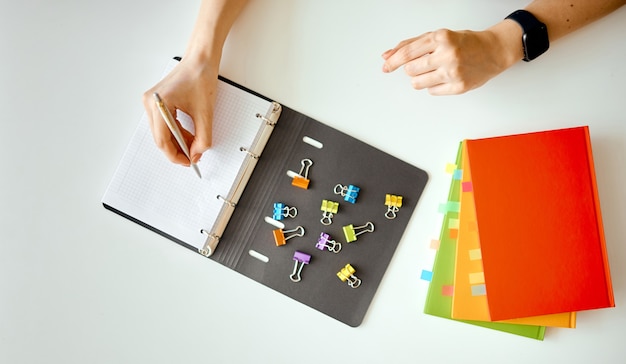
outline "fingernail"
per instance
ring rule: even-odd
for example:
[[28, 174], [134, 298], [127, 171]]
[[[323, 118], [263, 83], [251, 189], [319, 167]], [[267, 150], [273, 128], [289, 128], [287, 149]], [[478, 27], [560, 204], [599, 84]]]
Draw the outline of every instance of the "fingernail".
[[193, 156], [191, 160], [192, 163], [197, 163], [199, 162], [201, 158], [201, 154], [197, 154]]
[[383, 64], [382, 70], [384, 73], [388, 73], [389, 71], [388, 66], [385, 64]]

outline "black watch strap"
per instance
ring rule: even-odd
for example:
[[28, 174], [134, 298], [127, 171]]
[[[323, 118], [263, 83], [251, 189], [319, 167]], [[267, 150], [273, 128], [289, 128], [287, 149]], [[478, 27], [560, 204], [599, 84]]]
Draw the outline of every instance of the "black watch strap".
[[524, 56], [523, 60], [528, 62], [536, 58], [549, 49], [549, 42], [547, 30], [547, 26], [541, 22], [531, 13], [525, 10], [516, 10], [504, 19], [510, 19], [515, 21], [523, 28], [522, 44], [524, 52]]

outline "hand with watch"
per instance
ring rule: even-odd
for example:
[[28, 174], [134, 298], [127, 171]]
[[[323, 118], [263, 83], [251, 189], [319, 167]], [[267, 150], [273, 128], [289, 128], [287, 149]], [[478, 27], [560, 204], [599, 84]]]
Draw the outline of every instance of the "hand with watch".
[[494, 26], [482, 31], [457, 31], [442, 29], [425, 33], [417, 37], [404, 40], [393, 48], [383, 53], [383, 72], [392, 72], [401, 67], [410, 78], [413, 89], [426, 89], [433, 95], [461, 94], [481, 86], [491, 79], [521, 60], [529, 62], [546, 52], [553, 41], [612, 12], [624, 4], [626, 0], [534, 0], [523, 10], [516, 10]]

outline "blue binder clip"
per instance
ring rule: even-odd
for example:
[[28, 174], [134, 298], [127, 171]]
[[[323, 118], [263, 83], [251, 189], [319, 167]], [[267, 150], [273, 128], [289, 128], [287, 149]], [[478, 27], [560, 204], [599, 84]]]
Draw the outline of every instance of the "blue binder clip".
[[360, 190], [360, 188], [356, 186], [349, 184], [351, 185], [346, 186], [339, 184], [337, 184], [334, 188], [334, 193], [343, 196], [344, 200], [353, 204], [355, 204]]
[[298, 212], [297, 208], [288, 206], [283, 203], [274, 203], [273, 206], [273, 219], [278, 221], [282, 220], [287, 217], [292, 218], [296, 217]]

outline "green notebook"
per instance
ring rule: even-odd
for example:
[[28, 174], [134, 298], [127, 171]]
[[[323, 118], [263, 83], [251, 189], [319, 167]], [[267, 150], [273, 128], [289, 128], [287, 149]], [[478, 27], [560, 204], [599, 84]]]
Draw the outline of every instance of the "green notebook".
[[[461, 180], [460, 175], [462, 171], [458, 169], [454, 172], [449, 192], [448, 202], [439, 209], [445, 213], [440, 236], [440, 244], [435, 259], [432, 271], [432, 276], [427, 295], [424, 312], [431, 315], [451, 319], [452, 303], [452, 297], [451, 293], [454, 280], [456, 245], [456, 239], [450, 236], [449, 223], [450, 219], [458, 219], [459, 203]], [[454, 320], [522, 336], [539, 340], [543, 340], [545, 332], [545, 326], [538, 326], [478, 321], [458, 320]], [[460, 166], [462, 150], [459, 146], [455, 165]]]

